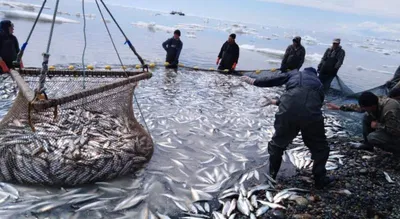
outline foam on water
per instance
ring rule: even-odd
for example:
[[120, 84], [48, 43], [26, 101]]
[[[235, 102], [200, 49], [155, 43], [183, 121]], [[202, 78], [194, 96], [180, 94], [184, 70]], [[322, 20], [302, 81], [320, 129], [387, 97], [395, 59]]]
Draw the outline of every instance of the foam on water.
[[[19, 10], [1, 10], [0, 13], [5, 14], [3, 15], [7, 18], [18, 18], [30, 20], [35, 20], [37, 16], [38, 13], [34, 12], [23, 11]], [[56, 16], [56, 23], [81, 23], [78, 21]], [[39, 19], [39, 21], [44, 22], [52, 22], [53, 18], [53, 16], [51, 15], [42, 13]]]

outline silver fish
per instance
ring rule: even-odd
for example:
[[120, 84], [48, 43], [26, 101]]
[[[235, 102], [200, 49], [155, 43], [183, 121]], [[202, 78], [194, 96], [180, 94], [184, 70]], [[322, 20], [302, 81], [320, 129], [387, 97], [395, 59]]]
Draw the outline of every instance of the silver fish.
[[258, 200], [261, 204], [269, 207], [274, 209], [278, 208], [285, 209], [287, 208], [283, 206], [278, 204], [264, 201], [260, 200]]
[[264, 214], [268, 211], [270, 207], [265, 205], [261, 207], [256, 211], [256, 217], [258, 217]]
[[124, 200], [117, 205], [113, 210], [114, 211], [118, 211], [133, 207], [140, 203], [141, 202], [146, 198], [149, 196], [147, 195], [141, 195], [136, 197], [134, 196], [130, 197]]
[[390, 183], [394, 183], [396, 182], [392, 180], [387, 172], [383, 172], [385, 176], [385, 179]]
[[245, 199], [241, 193], [239, 196], [238, 202], [237, 200], [237, 209], [242, 213], [247, 216], [249, 216], [250, 212], [250, 210], [248, 205], [245, 200]]

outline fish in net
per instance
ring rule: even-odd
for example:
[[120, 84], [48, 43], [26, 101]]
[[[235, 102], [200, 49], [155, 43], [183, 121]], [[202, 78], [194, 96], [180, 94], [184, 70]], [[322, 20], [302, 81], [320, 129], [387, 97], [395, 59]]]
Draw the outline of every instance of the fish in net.
[[[133, 96], [135, 87], [139, 80], [151, 78], [151, 73], [145, 72], [88, 71], [84, 80], [85, 86], [82, 86], [82, 72], [76, 71], [49, 71], [46, 83], [46, 93], [34, 101], [35, 94], [33, 91], [39, 80], [40, 69], [23, 69], [18, 72], [13, 70], [11, 74], [18, 85], [19, 92], [13, 105], [0, 123], [0, 181], [9, 181], [27, 184], [62, 185], [76, 185], [112, 179], [125, 175], [140, 168], [151, 159], [153, 152], [153, 143], [151, 137], [135, 118], [133, 108]], [[122, 76], [129, 73], [128, 77]]]

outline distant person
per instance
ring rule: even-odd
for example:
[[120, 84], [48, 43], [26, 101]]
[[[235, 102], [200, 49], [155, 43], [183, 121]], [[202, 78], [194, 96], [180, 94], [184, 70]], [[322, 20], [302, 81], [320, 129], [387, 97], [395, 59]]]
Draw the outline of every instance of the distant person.
[[386, 85], [389, 90], [395, 87], [400, 81], [400, 66], [399, 66], [396, 71], [392, 79], [386, 83]]
[[305, 58], [306, 52], [305, 48], [301, 45], [301, 38], [300, 36], [296, 36], [293, 40], [293, 44], [288, 46], [284, 55], [284, 57], [281, 64], [280, 70], [284, 73], [288, 71], [289, 70], [293, 70], [295, 69], [300, 70], [304, 62]]
[[170, 63], [165, 67], [169, 68], [176, 68], [178, 67], [180, 54], [182, 50], [183, 46], [183, 44], [180, 38], [181, 34], [180, 30], [175, 30], [174, 32], [174, 36], [171, 38], [165, 41], [162, 45], [164, 49], [167, 53], [166, 58], [166, 62]]
[[293, 70], [276, 76], [255, 79], [245, 76], [241, 79], [249, 84], [259, 87], [269, 87], [286, 85], [286, 92], [280, 97], [279, 111], [276, 113], [274, 126], [276, 131], [268, 146], [268, 151], [270, 155], [269, 166], [271, 176], [275, 179], [279, 171], [282, 161], [282, 156], [287, 147], [298, 134], [300, 130], [305, 144], [310, 149], [314, 163], [312, 171], [314, 176], [315, 184], [316, 188], [323, 188], [334, 181], [332, 178], [326, 176], [327, 172], [325, 166], [329, 156], [330, 150], [326, 138], [324, 126], [324, 119], [321, 108], [323, 104], [324, 98], [323, 86], [318, 78], [316, 69], [312, 68], [305, 68], [304, 71]]
[[363, 92], [359, 99], [359, 104], [361, 111], [365, 111], [366, 113], [363, 120], [363, 130], [364, 144], [357, 146], [353, 146], [353, 148], [358, 149], [372, 151], [377, 147], [385, 151], [400, 155], [400, 102], [390, 98], [379, 98], [371, 92]]
[[16, 61], [17, 57], [17, 54], [20, 52], [19, 45], [17, 38], [13, 35], [14, 31], [14, 24], [9, 20], [4, 20], [0, 22], [0, 66], [2, 73], [9, 72], [9, 69], [15, 68], [13, 66], [13, 61]]
[[327, 49], [319, 65], [318, 66], [319, 77], [321, 81], [324, 86], [324, 91], [326, 92], [330, 89], [331, 83], [335, 77], [336, 77], [338, 72], [344, 61], [345, 55], [345, 49], [344, 51], [340, 45], [341, 41], [339, 38], [333, 40], [333, 42], [332, 47]]
[[219, 65], [217, 70], [223, 70], [227, 69], [231, 71], [235, 69], [239, 59], [239, 54], [240, 50], [238, 45], [237, 45], [235, 41], [236, 37], [236, 34], [230, 34], [229, 38], [228, 39], [223, 45], [218, 56], [216, 64]]

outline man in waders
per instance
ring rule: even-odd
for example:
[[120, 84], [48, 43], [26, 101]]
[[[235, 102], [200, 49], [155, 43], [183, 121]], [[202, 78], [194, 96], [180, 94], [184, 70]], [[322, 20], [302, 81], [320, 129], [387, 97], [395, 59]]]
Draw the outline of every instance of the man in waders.
[[270, 156], [270, 173], [273, 178], [276, 178], [281, 165], [283, 153], [287, 147], [298, 134], [301, 131], [304, 143], [311, 151], [314, 162], [312, 171], [314, 176], [315, 184], [317, 188], [321, 189], [333, 182], [332, 178], [326, 176], [326, 166], [330, 151], [326, 138], [324, 126], [324, 118], [321, 110], [325, 96], [323, 90], [323, 86], [317, 75], [317, 71], [313, 68], [305, 68], [304, 71], [293, 70], [285, 73], [270, 77], [255, 79], [245, 76], [241, 79], [249, 84], [261, 87], [269, 87], [286, 85], [286, 92], [280, 97], [279, 111], [276, 113], [274, 127], [276, 131], [269, 144], [268, 149]]
[[167, 53], [166, 58], [166, 62], [169, 64], [165, 67], [170, 68], [177, 68], [179, 63], [179, 58], [183, 45], [182, 41], [180, 39], [181, 34], [180, 30], [175, 30], [174, 32], [174, 36], [171, 38], [165, 41], [162, 45], [164, 49]]
[[[398, 83], [400, 83], [400, 66], [399, 66], [396, 71], [392, 79], [386, 83], [386, 87], [390, 90], [394, 88]], [[399, 86], [398, 88], [400, 88], [400, 84]]]
[[223, 45], [218, 56], [216, 64], [219, 65], [218, 70], [227, 70], [231, 71], [235, 70], [237, 64], [239, 59], [239, 47], [236, 43], [235, 41], [236, 37], [236, 34], [231, 34], [228, 39]]
[[13, 63], [17, 58], [17, 54], [20, 52], [19, 45], [17, 38], [13, 35], [14, 31], [14, 27], [13, 23], [9, 20], [4, 20], [0, 22], [0, 65], [1, 73], [5, 73], [11, 71], [8, 69], [10, 69], [14, 68]]
[[327, 49], [319, 65], [318, 66], [319, 77], [324, 87], [324, 91], [326, 92], [330, 89], [331, 83], [333, 80], [337, 75], [338, 71], [342, 65], [345, 57], [345, 52], [340, 45], [341, 41], [340, 39], [334, 39], [333, 42], [332, 47]]
[[306, 52], [305, 48], [301, 45], [301, 38], [300, 36], [296, 36], [293, 40], [293, 44], [288, 46], [285, 53], [284, 57], [282, 61], [280, 69], [283, 74], [289, 70], [293, 70], [295, 69], [300, 70], [304, 62], [305, 58]]

